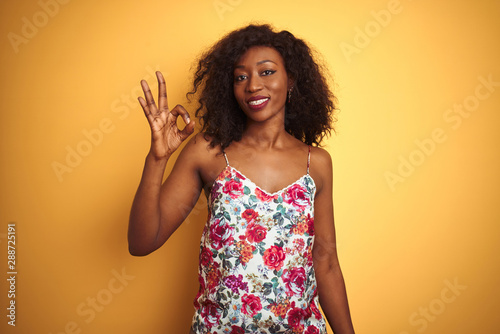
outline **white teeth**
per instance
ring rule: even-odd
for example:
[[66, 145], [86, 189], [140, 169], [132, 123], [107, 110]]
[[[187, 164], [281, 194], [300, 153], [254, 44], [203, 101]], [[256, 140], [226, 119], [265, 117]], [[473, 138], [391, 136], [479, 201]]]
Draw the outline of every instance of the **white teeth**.
[[249, 102], [250, 105], [259, 105], [263, 103], [269, 99], [267, 98], [263, 98], [265, 99], [261, 99], [252, 101]]

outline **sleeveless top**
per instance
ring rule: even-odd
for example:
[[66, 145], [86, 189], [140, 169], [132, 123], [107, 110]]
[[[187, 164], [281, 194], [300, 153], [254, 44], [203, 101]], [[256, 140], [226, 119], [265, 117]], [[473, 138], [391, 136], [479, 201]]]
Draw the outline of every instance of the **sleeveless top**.
[[194, 302], [195, 312], [192, 323], [192, 330], [198, 334], [233, 334], [254, 333], [262, 334], [281, 333], [326, 334], [326, 323], [318, 308], [317, 286], [313, 267], [312, 252], [314, 237], [314, 198], [316, 189], [313, 179], [309, 174], [310, 146], [307, 161], [307, 173], [288, 186], [274, 193], [270, 193], [260, 188], [231, 165], [223, 151], [227, 165], [215, 180], [208, 198], [208, 218], [201, 237], [199, 264], [199, 278], [200, 288]]

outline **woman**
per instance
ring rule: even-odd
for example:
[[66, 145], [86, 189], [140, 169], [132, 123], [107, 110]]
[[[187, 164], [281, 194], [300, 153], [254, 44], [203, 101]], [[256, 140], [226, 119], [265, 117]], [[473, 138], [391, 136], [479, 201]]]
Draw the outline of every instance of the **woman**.
[[[318, 309], [318, 298], [327, 320], [336, 334], [354, 332], [350, 316], [345, 287], [336, 252], [332, 197], [332, 163], [328, 153], [317, 146], [323, 137], [330, 132], [334, 109], [333, 97], [320, 70], [306, 44], [286, 31], [276, 33], [267, 25], [250, 25], [227, 35], [201, 57], [195, 74], [193, 94], [199, 94], [199, 107], [196, 112], [202, 123], [202, 131], [190, 140], [179, 155], [171, 172], [162, 185], [162, 178], [167, 162], [172, 154], [194, 131], [194, 123], [183, 106], [168, 108], [165, 79], [158, 71], [159, 96], [157, 105], [147, 83], [142, 81], [145, 98], [138, 98], [152, 130], [151, 148], [147, 156], [141, 181], [131, 209], [128, 238], [130, 253], [139, 256], [148, 254], [159, 248], [172, 234], [188, 215], [203, 189], [208, 198], [209, 216], [201, 240], [199, 273], [200, 289], [196, 299], [191, 333], [326, 333], [325, 319]], [[175, 122], [180, 115], [186, 125], [181, 131]]]

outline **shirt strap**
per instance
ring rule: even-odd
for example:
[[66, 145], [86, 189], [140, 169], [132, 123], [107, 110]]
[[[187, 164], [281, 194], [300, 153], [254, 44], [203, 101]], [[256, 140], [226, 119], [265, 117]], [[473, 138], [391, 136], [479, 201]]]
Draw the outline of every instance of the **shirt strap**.
[[222, 152], [226, 161], [227, 166], [229, 166], [229, 162], [226, 154], [224, 150]]
[[309, 174], [310, 161], [310, 157], [311, 147], [309, 144], [308, 149], [308, 153], [307, 168], [307, 174]]

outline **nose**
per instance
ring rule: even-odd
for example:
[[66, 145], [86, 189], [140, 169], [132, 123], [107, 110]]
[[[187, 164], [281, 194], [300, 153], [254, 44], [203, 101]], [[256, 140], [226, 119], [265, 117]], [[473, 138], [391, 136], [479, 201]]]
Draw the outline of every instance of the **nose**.
[[262, 83], [261, 78], [257, 75], [252, 75], [248, 78], [246, 90], [251, 93], [258, 91], [262, 89]]

